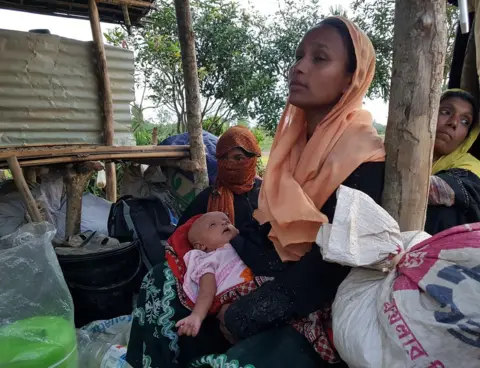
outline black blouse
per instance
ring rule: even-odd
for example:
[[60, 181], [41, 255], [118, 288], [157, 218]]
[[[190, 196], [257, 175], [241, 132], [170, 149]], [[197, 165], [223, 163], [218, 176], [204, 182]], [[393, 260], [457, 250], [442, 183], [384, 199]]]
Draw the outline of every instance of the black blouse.
[[[350, 271], [350, 268], [324, 261], [318, 247], [314, 246], [310, 252], [297, 262], [282, 263], [267, 236], [270, 229], [269, 225], [260, 226], [257, 222], [252, 221], [240, 229], [240, 235], [231, 241], [232, 245], [242, 259], [252, 270], [255, 275], [274, 276], [275, 280], [264, 284], [256, 290], [232, 304], [225, 313], [225, 324], [228, 330], [236, 337], [242, 339], [273, 327], [279, 326], [293, 319], [306, 316], [312, 312], [332, 303], [338, 287]], [[384, 163], [365, 163], [355, 170], [345, 181], [343, 185], [360, 190], [367, 194], [379, 204], [383, 189]], [[336, 204], [336, 194], [332, 194], [321, 210], [332, 222]]]
[[[258, 200], [261, 183], [261, 179], [256, 178], [254, 184], [253, 189], [247, 193], [238, 195], [234, 194], [235, 225], [235, 227], [240, 228], [245, 224], [253, 220], [253, 211], [258, 208]], [[210, 186], [197, 195], [182, 215], [179, 221], [178, 226], [182, 225], [191, 218], [197, 215], [206, 213], [208, 210], [208, 202], [211, 191], [214, 190], [215, 186]]]
[[464, 224], [480, 222], [480, 178], [470, 171], [461, 169], [451, 169], [435, 174], [445, 181], [453, 190], [455, 194], [455, 200], [454, 205], [450, 207], [442, 206], [429, 206], [427, 210], [427, 217], [425, 231], [432, 235], [455, 226]]

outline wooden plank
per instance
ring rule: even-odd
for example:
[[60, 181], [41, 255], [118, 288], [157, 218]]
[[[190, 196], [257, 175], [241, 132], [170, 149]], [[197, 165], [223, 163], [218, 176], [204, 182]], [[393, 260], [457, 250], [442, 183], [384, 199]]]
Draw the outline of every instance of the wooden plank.
[[383, 206], [399, 223], [402, 231], [423, 230], [428, 202], [428, 194], [434, 141], [435, 137], [446, 47], [446, 1], [436, 0], [396, 0], [394, 48], [393, 64], [388, 121], [385, 142], [387, 154]]
[[156, 9], [155, 5], [151, 3], [146, 1], [132, 0], [96, 0], [97, 2], [102, 3], [115, 5], [131, 7], [146, 8], [152, 9]]
[[34, 144], [24, 144], [16, 146], [4, 146], [0, 148], [0, 152], [9, 151], [23, 150], [30, 149], [37, 149], [60, 148], [72, 148], [79, 147], [96, 146], [100, 146], [95, 144], [81, 143], [68, 144], [62, 143], [63, 144], [52, 143], [46, 143], [38, 144], [40, 143], [36, 143]]
[[66, 148], [62, 147], [56, 148], [51, 147], [35, 149], [34, 148], [10, 150], [0, 150], [0, 159], [5, 159], [13, 155], [14, 155], [19, 159], [29, 157], [43, 157], [69, 155], [81, 155], [107, 153], [138, 152], [184, 152], [189, 151], [189, 145], [167, 146], [156, 146], [131, 146], [126, 147], [120, 146], [98, 146], [76, 147]]
[[9, 168], [18, 190], [25, 203], [28, 212], [31, 218], [35, 222], [42, 222], [43, 220], [34, 198], [30, 190], [23, 174], [20, 164], [15, 156], [10, 156], [7, 160]]
[[[144, 153], [138, 152], [140, 153], [121, 153], [95, 154], [84, 156], [69, 156], [48, 158], [27, 160], [19, 161], [20, 167], [50, 165], [55, 164], [79, 162], [92, 161], [130, 160], [152, 158], [161, 159], [159, 158], [178, 159], [189, 158], [189, 152], [165, 152], [161, 154], [148, 152]], [[0, 167], [8, 166], [3, 163], [0, 163]]]
[[202, 120], [201, 115], [200, 96], [195, 46], [195, 42], [189, 0], [175, 0], [175, 5], [182, 60], [185, 88], [187, 119], [187, 128], [190, 140], [191, 159], [197, 163], [200, 168], [199, 171], [194, 172], [195, 188], [198, 193], [209, 185], [207, 170], [205, 150], [203, 142]]
[[[52, 15], [52, 10], [45, 6], [45, 4], [49, 4], [56, 5], [62, 7], [67, 7], [71, 9], [77, 9], [88, 10], [88, 4], [82, 4], [77, 2], [73, 2], [57, 0], [42, 0], [42, 3], [37, 6], [29, 4], [26, 8], [22, 9], [23, 12], [27, 12], [31, 13]], [[123, 12], [119, 9], [115, 9], [110, 7], [99, 7], [99, 12], [108, 12], [117, 14], [121, 14]], [[0, 0], [0, 4], [4, 9], [11, 8], [14, 10], [18, 11], [18, 8], [14, 6], [11, 2], [7, 1]], [[64, 15], [67, 17], [85, 19], [87, 18], [85, 16], [75, 15]]]

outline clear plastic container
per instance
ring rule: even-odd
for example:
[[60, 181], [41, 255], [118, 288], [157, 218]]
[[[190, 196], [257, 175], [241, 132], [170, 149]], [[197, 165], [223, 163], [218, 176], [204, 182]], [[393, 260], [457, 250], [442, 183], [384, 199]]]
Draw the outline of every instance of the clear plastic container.
[[97, 334], [91, 335], [85, 332], [86, 331], [77, 330], [77, 335], [79, 359], [79, 367], [84, 368], [132, 368], [126, 361], [127, 348], [124, 346], [112, 344], [112, 343], [102, 340]]
[[52, 224], [45, 223], [32, 223], [23, 226], [12, 234], [0, 238], [0, 367], [17, 368], [41, 368], [45, 367], [68, 368], [77, 368], [77, 352], [72, 299], [61, 270], [52, 243], [56, 231]]

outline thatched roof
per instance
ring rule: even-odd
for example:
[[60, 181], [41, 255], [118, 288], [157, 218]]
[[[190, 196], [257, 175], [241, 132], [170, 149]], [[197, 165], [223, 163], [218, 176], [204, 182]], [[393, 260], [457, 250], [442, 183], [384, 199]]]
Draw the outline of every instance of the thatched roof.
[[[88, 0], [0, 0], [0, 8], [4, 9], [21, 11], [39, 14], [67, 17], [79, 19], [88, 19], [89, 15], [88, 4]], [[108, 4], [107, 1], [97, 1], [101, 21], [108, 23], [124, 24], [124, 17], [122, 7], [118, 5]], [[150, 10], [148, 7], [128, 6], [130, 21], [132, 25], [139, 25], [141, 20]], [[155, 0], [141, 0], [142, 3], [153, 3]], [[112, 3], [116, 3], [114, 0]]]

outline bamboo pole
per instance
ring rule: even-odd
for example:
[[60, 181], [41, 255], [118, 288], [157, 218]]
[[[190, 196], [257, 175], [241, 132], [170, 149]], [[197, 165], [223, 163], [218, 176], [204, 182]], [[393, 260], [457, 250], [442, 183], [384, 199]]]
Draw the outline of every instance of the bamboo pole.
[[402, 231], [423, 230], [428, 202], [428, 193], [430, 178], [433, 148], [443, 75], [443, 69], [446, 50], [446, 2], [441, 0], [396, 0], [395, 19], [394, 51], [388, 122], [386, 132], [385, 144], [387, 154], [383, 206], [399, 223]]
[[158, 128], [156, 127], [154, 127], [152, 131], [152, 144], [153, 146], [157, 146], [158, 144]]
[[23, 172], [16, 157], [12, 156], [7, 159], [9, 168], [18, 190], [25, 203], [28, 212], [31, 218], [35, 222], [42, 222], [43, 220], [40, 212], [38, 208], [35, 200], [30, 190], [23, 174]]
[[190, 9], [189, 0], [175, 0], [175, 6], [182, 60], [185, 88], [187, 119], [187, 130], [189, 134], [190, 142], [191, 159], [198, 164], [201, 170], [194, 172], [196, 191], [199, 192], [208, 186], [208, 178], [204, 145], [203, 140], [202, 122], [197, 64], [195, 50], [195, 42]]
[[[114, 124], [113, 101], [110, 81], [108, 73], [106, 57], [100, 23], [100, 19], [97, 5], [95, 0], [89, 0], [89, 14], [94, 46], [96, 53], [100, 90], [102, 90], [104, 122], [104, 138], [106, 145], [113, 146]], [[117, 193], [116, 172], [115, 164], [112, 162], [105, 162], [105, 169], [107, 182], [106, 191], [106, 199], [112, 202], [116, 202]]]
[[123, 16], [124, 18], [124, 23], [127, 29], [129, 35], [131, 35], [131, 22], [129, 14], [129, 10], [127, 5], [122, 5]]

